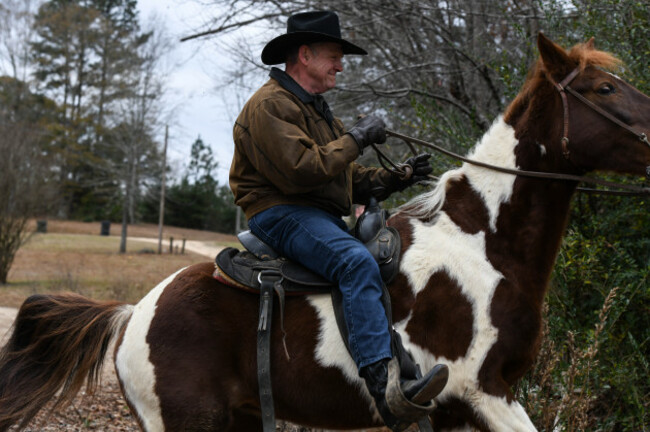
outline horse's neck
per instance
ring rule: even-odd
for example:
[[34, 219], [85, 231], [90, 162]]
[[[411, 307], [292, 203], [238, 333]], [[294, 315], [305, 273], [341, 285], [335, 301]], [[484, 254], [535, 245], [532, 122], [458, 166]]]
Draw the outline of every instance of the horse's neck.
[[[427, 196], [428, 200], [443, 199], [440, 211], [427, 217], [419, 216], [418, 221], [412, 220], [413, 224], [423, 223], [430, 226], [432, 230], [457, 230], [468, 238], [472, 236], [482, 238], [481, 243], [485, 256], [494, 269], [516, 284], [526, 285], [539, 300], [543, 297], [566, 223], [570, 200], [576, 185], [560, 182], [518, 177], [467, 164], [459, 169], [445, 174], [437, 188]], [[543, 149], [536, 144], [517, 142], [514, 130], [499, 117], [469, 156], [473, 159], [492, 164], [510, 168], [535, 169], [534, 165], [517, 167], [518, 161], [526, 160], [528, 164], [535, 164], [535, 159], [542, 160]], [[430, 208], [435, 208], [435, 204], [429, 202]], [[537, 156], [525, 152], [538, 152]], [[458, 240], [464, 236], [457, 235]]]

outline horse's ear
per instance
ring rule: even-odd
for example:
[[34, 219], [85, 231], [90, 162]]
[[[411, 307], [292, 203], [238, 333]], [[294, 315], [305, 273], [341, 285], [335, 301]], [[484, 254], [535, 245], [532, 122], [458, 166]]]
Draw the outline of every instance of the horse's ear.
[[569, 58], [564, 49], [549, 39], [541, 32], [538, 34], [538, 47], [545, 70], [552, 75], [556, 72], [563, 74], [567, 66], [570, 62]]
[[590, 50], [591, 50], [595, 49], [594, 45], [595, 39], [593, 36], [585, 43], [585, 47]]

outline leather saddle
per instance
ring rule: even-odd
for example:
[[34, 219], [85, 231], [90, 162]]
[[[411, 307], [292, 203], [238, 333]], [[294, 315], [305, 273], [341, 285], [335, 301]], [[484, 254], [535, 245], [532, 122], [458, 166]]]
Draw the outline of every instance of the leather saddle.
[[[323, 293], [329, 293], [336, 286], [319, 275], [294, 262], [282, 257], [272, 248], [249, 231], [244, 231], [237, 236], [245, 250], [241, 251], [231, 247], [222, 250], [215, 259], [216, 268], [214, 277], [222, 282], [248, 291], [259, 292], [261, 285], [260, 273], [272, 271], [281, 275], [285, 295], [301, 295]], [[385, 283], [389, 283], [398, 272], [401, 243], [399, 234], [394, 228], [386, 226], [387, 212], [380, 207], [373, 197], [354, 228], [354, 234], [368, 249], [379, 265], [382, 277]]]

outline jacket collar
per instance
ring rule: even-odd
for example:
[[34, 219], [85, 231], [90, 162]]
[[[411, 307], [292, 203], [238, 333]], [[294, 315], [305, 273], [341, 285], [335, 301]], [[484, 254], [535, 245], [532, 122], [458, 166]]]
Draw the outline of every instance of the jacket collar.
[[270, 77], [274, 79], [284, 88], [296, 96], [304, 103], [313, 103], [314, 95], [308, 92], [303, 88], [289, 75], [284, 71], [276, 67], [273, 67], [270, 73]]
[[270, 77], [274, 79], [285, 89], [293, 94], [306, 104], [313, 104], [316, 110], [327, 122], [331, 129], [333, 121], [333, 115], [327, 103], [322, 95], [315, 95], [307, 91], [303, 88], [289, 75], [284, 71], [276, 67], [272, 67], [270, 74]]

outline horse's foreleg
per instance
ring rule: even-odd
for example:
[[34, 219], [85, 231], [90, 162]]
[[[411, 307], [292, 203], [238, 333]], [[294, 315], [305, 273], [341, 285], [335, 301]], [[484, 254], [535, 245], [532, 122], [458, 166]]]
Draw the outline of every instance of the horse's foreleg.
[[515, 400], [508, 402], [506, 398], [494, 396], [478, 391], [476, 393], [468, 397], [471, 406], [481, 421], [486, 424], [489, 430], [503, 432], [536, 432], [537, 430], [529, 418], [522, 406]]

